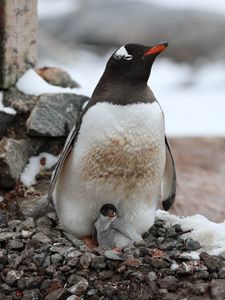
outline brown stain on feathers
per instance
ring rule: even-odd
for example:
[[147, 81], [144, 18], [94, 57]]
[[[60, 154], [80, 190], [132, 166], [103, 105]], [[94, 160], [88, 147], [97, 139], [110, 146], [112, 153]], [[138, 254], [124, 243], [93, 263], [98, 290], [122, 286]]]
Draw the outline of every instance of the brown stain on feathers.
[[138, 147], [131, 147], [126, 139], [112, 138], [108, 144], [95, 146], [83, 157], [83, 163], [82, 178], [86, 180], [111, 184], [115, 190], [122, 187], [125, 190], [130, 190], [134, 189], [139, 185], [154, 183], [158, 178], [158, 171], [160, 168], [160, 161], [159, 154], [161, 152], [157, 143], [153, 143], [142, 148]]

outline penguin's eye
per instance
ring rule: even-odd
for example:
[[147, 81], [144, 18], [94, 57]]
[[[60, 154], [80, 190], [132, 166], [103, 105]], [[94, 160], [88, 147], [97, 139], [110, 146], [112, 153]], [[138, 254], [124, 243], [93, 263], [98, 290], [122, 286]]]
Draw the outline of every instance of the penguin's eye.
[[130, 54], [129, 54], [124, 46], [121, 47], [115, 52], [114, 57], [116, 59], [120, 59], [122, 58], [126, 60], [130, 60], [134, 57]]

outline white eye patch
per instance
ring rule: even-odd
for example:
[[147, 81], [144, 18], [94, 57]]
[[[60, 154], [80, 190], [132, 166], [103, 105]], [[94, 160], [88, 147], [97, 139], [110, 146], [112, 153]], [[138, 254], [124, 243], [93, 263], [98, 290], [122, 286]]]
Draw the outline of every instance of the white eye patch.
[[116, 52], [115, 51], [114, 58], [119, 59], [123, 58], [127, 60], [131, 60], [133, 57], [133, 56], [129, 54], [124, 46], [120, 47]]

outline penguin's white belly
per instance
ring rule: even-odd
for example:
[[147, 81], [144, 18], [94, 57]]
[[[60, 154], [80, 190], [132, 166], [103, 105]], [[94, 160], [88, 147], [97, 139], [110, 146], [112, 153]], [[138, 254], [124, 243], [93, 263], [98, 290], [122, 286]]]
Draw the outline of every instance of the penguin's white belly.
[[160, 196], [161, 183], [165, 165], [165, 141], [164, 118], [159, 104], [155, 102], [151, 104], [140, 103], [122, 106], [105, 103], [99, 103], [90, 108], [84, 115], [77, 140], [75, 146], [66, 161], [58, 179], [54, 195], [54, 201], [59, 218], [67, 229], [79, 237], [91, 234], [94, 222], [98, 218], [100, 207], [106, 203], [112, 203], [117, 207], [119, 215], [133, 224], [138, 234], [143, 234], [154, 222], [156, 206]]

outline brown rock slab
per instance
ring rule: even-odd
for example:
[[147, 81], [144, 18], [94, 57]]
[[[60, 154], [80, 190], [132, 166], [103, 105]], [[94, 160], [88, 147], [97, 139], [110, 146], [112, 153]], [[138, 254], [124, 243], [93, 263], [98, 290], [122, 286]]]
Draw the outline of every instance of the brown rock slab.
[[177, 171], [177, 184], [178, 182], [176, 200], [171, 212], [177, 215], [182, 215], [186, 216], [196, 214], [201, 214], [213, 221], [218, 222], [223, 222], [225, 218], [224, 200], [225, 190], [224, 177], [225, 179], [225, 138], [170, 138], [170, 144], [175, 158]]

